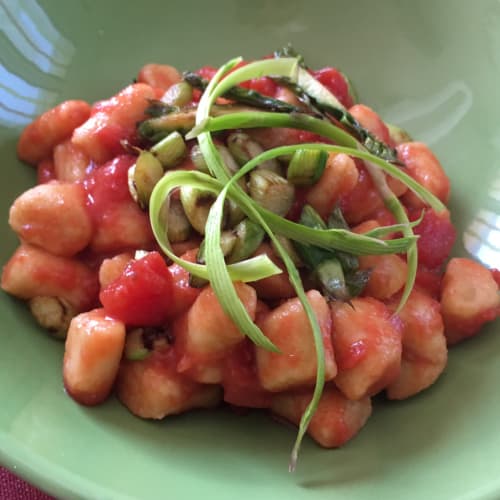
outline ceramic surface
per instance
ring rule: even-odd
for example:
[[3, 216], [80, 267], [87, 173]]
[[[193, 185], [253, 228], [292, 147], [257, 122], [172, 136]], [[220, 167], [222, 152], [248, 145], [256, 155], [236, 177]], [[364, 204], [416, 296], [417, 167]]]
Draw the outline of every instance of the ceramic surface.
[[[418, 139], [430, 143], [453, 181], [452, 212], [460, 234], [454, 254], [473, 255], [486, 264], [500, 266], [500, 112], [500, 4], [497, 0], [467, 1], [267, 1], [164, 2], [1, 0], [0, 5], [0, 232], [0, 263], [5, 263], [17, 244], [7, 225], [8, 208], [15, 197], [34, 182], [34, 170], [16, 161], [15, 142], [21, 128], [43, 110], [66, 98], [102, 99], [131, 82], [144, 62], [164, 62], [186, 69], [219, 64], [234, 56], [259, 57], [291, 41], [313, 66], [336, 65], [352, 77], [364, 102], [376, 108], [387, 121], [402, 124]], [[225, 411], [198, 412], [153, 423], [133, 418], [115, 399], [94, 410], [76, 405], [63, 391], [61, 376], [62, 345], [42, 334], [23, 305], [5, 294], [0, 294], [0, 461], [20, 475], [61, 498], [112, 498], [299, 499], [491, 499], [500, 497], [499, 366], [500, 328], [498, 321], [474, 339], [452, 350], [447, 371], [433, 388], [408, 401], [392, 403], [377, 401], [373, 417], [356, 439], [338, 451], [325, 451], [306, 440], [296, 474], [288, 474], [287, 462], [295, 431], [256, 413], [241, 417]]]

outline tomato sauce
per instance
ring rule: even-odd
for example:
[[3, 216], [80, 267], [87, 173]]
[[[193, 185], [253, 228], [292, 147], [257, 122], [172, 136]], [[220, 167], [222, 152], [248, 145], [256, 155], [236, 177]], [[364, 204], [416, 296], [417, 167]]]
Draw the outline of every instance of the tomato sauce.
[[[431, 268], [435, 268], [441, 266], [448, 257], [450, 253], [456, 238], [456, 231], [447, 214], [440, 215], [431, 209], [427, 209], [424, 214], [423, 219], [414, 229], [414, 233], [419, 236], [417, 244], [419, 255], [419, 262], [424, 266]], [[421, 215], [421, 210], [415, 210], [409, 212], [409, 219], [413, 221], [417, 220]]]
[[172, 301], [173, 293], [172, 276], [164, 260], [158, 252], [150, 252], [144, 258], [130, 262], [120, 277], [102, 290], [99, 297], [107, 313], [131, 326], [158, 326], [164, 324], [172, 315]]
[[246, 339], [233, 349], [233, 350], [224, 360], [223, 366], [222, 385], [224, 389], [224, 401], [232, 405], [253, 408], [264, 408], [269, 407], [272, 399], [272, 394], [264, 390], [259, 382], [255, 362], [255, 348], [253, 344], [250, 340]]

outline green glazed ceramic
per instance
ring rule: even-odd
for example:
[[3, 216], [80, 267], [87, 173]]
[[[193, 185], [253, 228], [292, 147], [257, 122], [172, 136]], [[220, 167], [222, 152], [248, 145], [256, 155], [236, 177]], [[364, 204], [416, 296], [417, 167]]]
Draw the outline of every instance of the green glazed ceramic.
[[[37, 114], [66, 98], [102, 99], [130, 83], [144, 62], [165, 62], [186, 70], [209, 64], [216, 66], [238, 54], [250, 58], [265, 55], [291, 41], [312, 66], [336, 65], [351, 76], [363, 101], [377, 109], [388, 122], [399, 123], [433, 148], [453, 180], [452, 215], [460, 233], [454, 254], [473, 255], [487, 265], [500, 267], [500, 98], [500, 4], [498, 0], [464, 1], [325, 1], [214, 0], [205, 2], [53, 0], [8, 0], [0, 2], [0, 191], [1, 237], [0, 262], [5, 264], [17, 243], [7, 224], [8, 209], [13, 199], [34, 182], [34, 170], [16, 160], [15, 143], [21, 128]], [[377, 402], [373, 417], [355, 439], [339, 451], [326, 451], [306, 440], [296, 473], [288, 474], [287, 463], [296, 430], [277, 424], [259, 413], [240, 416], [225, 411], [197, 412], [156, 423], [135, 419], [114, 399], [93, 410], [77, 405], [64, 392], [61, 379], [62, 344], [47, 337], [37, 328], [23, 304], [2, 293], [0, 297], [0, 462], [39, 487], [61, 498], [212, 499], [419, 499], [500, 499], [500, 323], [490, 325], [480, 336], [452, 349], [447, 370], [433, 388], [405, 402]]]

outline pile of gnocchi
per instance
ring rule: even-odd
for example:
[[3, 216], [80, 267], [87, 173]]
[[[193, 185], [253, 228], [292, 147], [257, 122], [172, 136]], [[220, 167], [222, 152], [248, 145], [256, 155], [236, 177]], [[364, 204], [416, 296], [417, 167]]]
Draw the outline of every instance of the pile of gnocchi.
[[[3, 269], [1, 288], [26, 303], [38, 324], [65, 342], [63, 376], [65, 391], [78, 403], [97, 406], [113, 393], [135, 415], [148, 419], [160, 419], [196, 408], [213, 408], [224, 402], [235, 407], [260, 408], [297, 425], [313, 395], [317, 372], [317, 358], [311, 325], [273, 243], [263, 234], [250, 238], [251, 226], [238, 212], [227, 212], [222, 250], [228, 261], [265, 255], [284, 272], [254, 281], [234, 282], [235, 290], [248, 315], [280, 352], [259, 347], [241, 332], [221, 305], [209, 281], [197, 280], [181, 265], [170, 261], [153, 235], [147, 204], [155, 183], [169, 170], [203, 170], [196, 139], [185, 140], [186, 123], [182, 122], [199, 101], [201, 92], [187, 83], [177, 69], [167, 65], [147, 64], [139, 72], [135, 82], [108, 99], [91, 104], [80, 100], [65, 101], [41, 115], [22, 132], [17, 149], [19, 158], [37, 170], [37, 184], [13, 200], [8, 221], [21, 243]], [[321, 447], [339, 447], [356, 435], [372, 413], [371, 397], [383, 391], [390, 400], [406, 399], [433, 385], [447, 365], [448, 348], [477, 334], [483, 325], [500, 315], [499, 273], [467, 258], [448, 258], [456, 235], [448, 211], [433, 211], [403, 183], [386, 174], [387, 185], [415, 225], [419, 258], [414, 286], [402, 310], [398, 308], [409, 272], [405, 254], [355, 255], [356, 271], [365, 279], [357, 292], [341, 299], [326, 292], [290, 240], [284, 241], [300, 272], [307, 298], [321, 329], [324, 354], [324, 390], [307, 432]], [[243, 190], [280, 216], [297, 222], [305, 205], [326, 223], [333, 210], [338, 209], [352, 234], [366, 234], [395, 222], [363, 161], [342, 153], [328, 153], [318, 174], [296, 183], [289, 173], [291, 158], [279, 158], [242, 181]], [[451, 183], [437, 158], [425, 144], [413, 141], [399, 129], [388, 125], [367, 105], [355, 103], [345, 76], [333, 67], [311, 73], [370, 134], [396, 151], [400, 168], [446, 205]], [[172, 252], [189, 262], [203, 262], [204, 223], [214, 198], [182, 189], [173, 193], [167, 214]], [[316, 134], [288, 128], [252, 128], [217, 134], [216, 141], [229, 167], [240, 168], [239, 150], [251, 157], [278, 146], [318, 141]], [[166, 159], [158, 154], [150, 137], [143, 137], [137, 125], [156, 118], [162, 104], [180, 120], [164, 134], [179, 147]], [[303, 105], [290, 89], [266, 76], [248, 81], [241, 87], [298, 107]], [[209, 81], [216, 71], [206, 66], [197, 72]]]

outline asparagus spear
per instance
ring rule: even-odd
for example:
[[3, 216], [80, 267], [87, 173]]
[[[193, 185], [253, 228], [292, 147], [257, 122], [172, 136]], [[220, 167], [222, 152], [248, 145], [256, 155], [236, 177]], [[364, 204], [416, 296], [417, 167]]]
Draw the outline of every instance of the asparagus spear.
[[[223, 96], [228, 99], [257, 108], [280, 112], [290, 113], [295, 112], [300, 112], [300, 109], [288, 103], [259, 93], [253, 90], [235, 86], [228, 90]], [[208, 81], [195, 73], [187, 72], [183, 76], [184, 80], [189, 83], [192, 87], [204, 91], [208, 84]]]
[[303, 56], [295, 50], [296, 49], [289, 43], [280, 49], [276, 50], [273, 54], [275, 58], [280, 58], [289, 57], [296, 58], [300, 67], [307, 69], [307, 67], [305, 64], [305, 60]]
[[332, 117], [339, 122], [361, 142], [369, 152], [385, 160], [397, 163], [397, 155], [395, 150], [377, 139], [356, 120], [342, 105], [333, 95], [329, 92], [331, 98], [325, 99], [323, 94], [327, 92], [309, 73], [303, 56], [294, 49], [290, 43], [283, 48], [274, 52], [274, 58], [293, 57], [297, 58], [300, 67], [299, 72], [299, 79], [297, 83], [293, 82], [287, 78], [275, 78], [275, 81], [287, 87], [295, 93], [300, 100], [316, 113]]
[[[337, 258], [341, 264], [344, 271], [345, 282], [352, 298], [360, 294], [368, 282], [372, 271], [368, 269], [362, 270], [359, 269], [359, 259], [354, 255], [346, 252], [336, 251]], [[350, 229], [339, 206], [337, 205], [330, 214], [327, 221], [327, 227], [330, 229]]]
[[[337, 300], [349, 301], [353, 297], [359, 295], [371, 276], [371, 270], [360, 270], [357, 257], [351, 254], [334, 250], [329, 250], [296, 242], [292, 242], [302, 261], [312, 272], [321, 285], [325, 294]], [[298, 222], [306, 226], [319, 229], [324, 229], [328, 227], [316, 211], [311, 206], [305, 205]], [[330, 217], [328, 223], [329, 228], [334, 227], [344, 229], [348, 227], [339, 208], [336, 208]]]
[[[160, 101], [155, 101], [149, 108], [149, 113], [152, 117], [143, 121], [138, 123], [137, 129], [141, 137], [155, 143], [159, 141], [171, 133], [177, 131], [183, 135], [192, 130], [195, 124], [197, 108], [191, 107], [179, 108], [166, 105], [164, 107]], [[212, 116], [219, 116], [236, 112], [247, 111], [256, 111], [256, 109], [247, 106], [225, 105], [214, 105], [211, 110]]]
[[[282, 77], [274, 79], [279, 83], [291, 89], [311, 110], [313, 114], [325, 117], [332, 117], [345, 126], [348, 131], [354, 134], [357, 139], [365, 146], [368, 151], [377, 156], [388, 161], [397, 162], [397, 156], [396, 151], [375, 138], [371, 133], [361, 126], [357, 120], [346, 110], [318, 100], [309, 94], [304, 89], [287, 78]], [[224, 97], [256, 108], [285, 113], [304, 112], [300, 108], [285, 102], [259, 93], [253, 90], [235, 86], [225, 93]], [[209, 82], [195, 73], [185, 72], [183, 78], [193, 87], [204, 91]]]
[[[310, 245], [294, 242], [295, 247], [305, 265], [310, 268], [314, 275], [321, 285], [325, 294], [330, 297], [338, 300], [347, 301], [351, 298], [350, 291], [346, 283], [343, 269], [340, 261], [337, 257], [336, 252], [320, 248]], [[303, 209], [299, 221], [300, 223], [306, 226], [318, 229], [327, 229], [326, 225], [317, 212], [311, 206], [307, 205]]]
[[274, 79], [280, 84], [285, 86], [291, 90], [296, 94], [300, 101], [307, 105], [314, 113], [334, 119], [340, 123], [362, 143], [369, 152], [387, 161], [394, 162], [398, 162], [396, 151], [378, 139], [366, 129], [346, 110], [316, 98], [306, 91], [299, 85], [284, 77]]
[[177, 111], [179, 111], [178, 107], [166, 103], [160, 100], [154, 99], [148, 99], [149, 106], [145, 110], [145, 114], [151, 117], [157, 117]]

